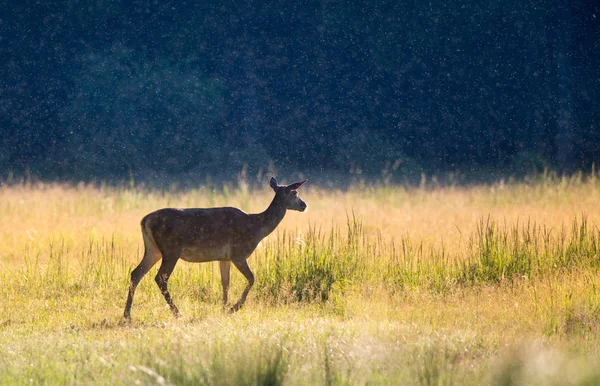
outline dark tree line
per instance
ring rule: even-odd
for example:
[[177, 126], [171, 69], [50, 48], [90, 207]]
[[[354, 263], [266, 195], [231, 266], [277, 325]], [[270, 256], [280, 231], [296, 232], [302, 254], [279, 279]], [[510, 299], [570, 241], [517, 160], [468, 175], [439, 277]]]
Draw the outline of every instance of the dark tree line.
[[5, 5], [0, 27], [0, 175], [27, 170], [42, 178], [88, 179], [191, 175], [218, 178], [234, 175], [246, 165], [253, 171], [269, 168], [299, 171], [315, 170], [399, 178], [426, 173], [485, 171], [520, 173], [549, 167], [563, 172], [589, 168], [600, 160], [600, 5], [592, 0], [400, 1], [377, 0], [369, 2], [329, 1], [222, 2], [72, 1], [13, 2]]

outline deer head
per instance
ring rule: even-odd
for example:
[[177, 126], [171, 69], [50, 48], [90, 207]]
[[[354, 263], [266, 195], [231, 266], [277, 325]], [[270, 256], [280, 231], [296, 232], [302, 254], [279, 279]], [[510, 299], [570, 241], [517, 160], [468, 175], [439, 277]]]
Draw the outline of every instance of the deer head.
[[299, 182], [293, 183], [286, 186], [282, 186], [278, 185], [277, 180], [273, 177], [271, 177], [270, 182], [270, 187], [274, 190], [275, 194], [275, 200], [286, 209], [294, 210], [303, 212], [307, 209], [307, 204], [303, 200], [298, 197], [297, 190], [300, 186], [306, 182], [306, 180]]

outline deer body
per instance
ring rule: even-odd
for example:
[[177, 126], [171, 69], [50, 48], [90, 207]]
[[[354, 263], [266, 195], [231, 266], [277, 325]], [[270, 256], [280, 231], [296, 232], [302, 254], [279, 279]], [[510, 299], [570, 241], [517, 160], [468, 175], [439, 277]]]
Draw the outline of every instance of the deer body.
[[158, 210], [147, 215], [141, 221], [142, 234], [145, 248], [144, 258], [131, 274], [131, 282], [124, 317], [129, 318], [135, 289], [144, 275], [162, 258], [162, 263], [155, 279], [173, 313], [178, 316], [179, 312], [172, 300], [167, 287], [168, 279], [179, 259], [190, 262], [220, 261], [220, 267], [223, 290], [223, 304], [227, 303], [231, 262], [246, 278], [248, 283], [239, 301], [231, 309], [232, 313], [242, 307], [249, 291], [254, 282], [254, 277], [246, 261], [255, 249], [260, 241], [274, 230], [284, 217], [288, 209], [302, 211], [308, 206], [297, 196], [296, 191], [305, 181], [285, 186], [279, 186], [273, 177], [269, 184], [275, 192], [275, 197], [267, 209], [260, 214], [248, 214], [234, 207], [181, 209], [167, 208]]

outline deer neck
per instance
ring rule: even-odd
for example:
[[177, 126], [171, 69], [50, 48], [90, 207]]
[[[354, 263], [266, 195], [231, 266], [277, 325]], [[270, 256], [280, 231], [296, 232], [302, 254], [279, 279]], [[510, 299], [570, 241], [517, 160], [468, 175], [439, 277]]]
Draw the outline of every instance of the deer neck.
[[256, 215], [257, 226], [258, 230], [258, 235], [259, 239], [262, 239], [268, 235], [273, 232], [273, 231], [283, 219], [286, 213], [286, 209], [278, 200], [274, 199], [269, 206], [265, 211]]

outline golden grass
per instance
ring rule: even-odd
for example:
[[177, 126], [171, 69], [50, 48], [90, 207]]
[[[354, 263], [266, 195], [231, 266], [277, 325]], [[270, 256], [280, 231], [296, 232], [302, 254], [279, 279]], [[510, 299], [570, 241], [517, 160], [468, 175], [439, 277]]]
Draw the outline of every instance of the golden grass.
[[[278, 228], [279, 232], [305, 233], [310, 225], [326, 228], [333, 226], [346, 227], [347, 217], [353, 214], [362, 221], [366, 231], [371, 237], [379, 233], [386, 239], [399, 238], [406, 234], [414, 241], [424, 241], [433, 246], [444, 245], [449, 248], [460, 248], [461, 241], [475, 229], [479, 220], [488, 216], [501, 223], [512, 224], [529, 221], [558, 229], [564, 225], [569, 226], [576, 216], [585, 215], [592, 224], [600, 224], [600, 191], [595, 181], [563, 180], [532, 184], [497, 184], [489, 186], [432, 188], [375, 187], [371, 188], [352, 188], [347, 192], [324, 190], [308, 185], [301, 192], [301, 196], [309, 205], [309, 210], [302, 214], [290, 212]], [[184, 192], [153, 192], [82, 185], [39, 184], [35, 186], [0, 187], [0, 211], [4, 219], [0, 227], [0, 256], [19, 258], [23, 245], [45, 244], [53, 239], [64, 238], [76, 243], [80, 241], [85, 245], [90, 238], [105, 239], [117, 237], [125, 243], [138, 244], [131, 252], [137, 251], [140, 245], [139, 222], [146, 213], [162, 207], [193, 207], [236, 206], [250, 213], [264, 211], [272, 197], [271, 190], [249, 192], [244, 189], [200, 189]]]
[[[77, 384], [128, 383], [219, 384], [246, 383], [325, 384], [348, 383], [456, 384], [503, 383], [505, 374], [512, 374], [513, 383], [580, 384], [599, 380], [600, 346], [600, 274], [594, 262], [555, 269], [534, 277], [509, 277], [498, 282], [462, 285], [450, 277], [438, 279], [449, 283], [441, 292], [415, 282], [410, 287], [376, 279], [378, 259], [389, 265], [390, 254], [374, 252], [363, 269], [371, 270], [370, 279], [334, 280], [326, 301], [298, 301], [283, 288], [274, 288], [284, 294], [275, 301], [265, 283], [273, 272], [263, 266], [276, 260], [268, 254], [294, 255], [294, 265], [307, 259], [308, 248], [295, 250], [282, 241], [285, 235], [301, 245], [320, 228], [325, 235], [345, 234], [353, 216], [362, 222], [362, 237], [375, 247], [408, 240], [428, 250], [443, 250], [449, 261], [467, 261], [480, 220], [490, 218], [507, 227], [530, 222], [549, 228], [556, 236], [564, 227], [569, 233], [574, 219], [585, 217], [593, 233], [600, 222], [600, 184], [592, 178], [545, 179], [535, 182], [466, 187], [353, 187], [346, 191], [334, 191], [308, 185], [299, 193], [309, 206], [307, 213], [289, 212], [277, 231], [263, 242], [249, 263], [260, 274], [245, 309], [233, 317], [221, 313], [217, 264], [198, 266], [180, 262], [170, 282], [174, 298], [184, 316], [180, 321], [172, 318], [153, 280], [152, 272], [141, 282], [133, 307], [133, 322], [125, 325], [121, 320], [130, 270], [139, 262], [143, 250], [138, 221], [148, 212], [163, 207], [237, 206], [250, 213], [264, 210], [273, 196], [269, 190], [199, 188], [194, 190], [163, 192], [101, 186], [48, 184], [0, 186], [0, 341], [0, 383], [58, 383]], [[355, 256], [353, 251], [339, 245], [328, 258]], [[232, 295], [235, 299], [245, 283], [234, 273]], [[367, 259], [367, 249], [356, 249], [357, 259]]]

